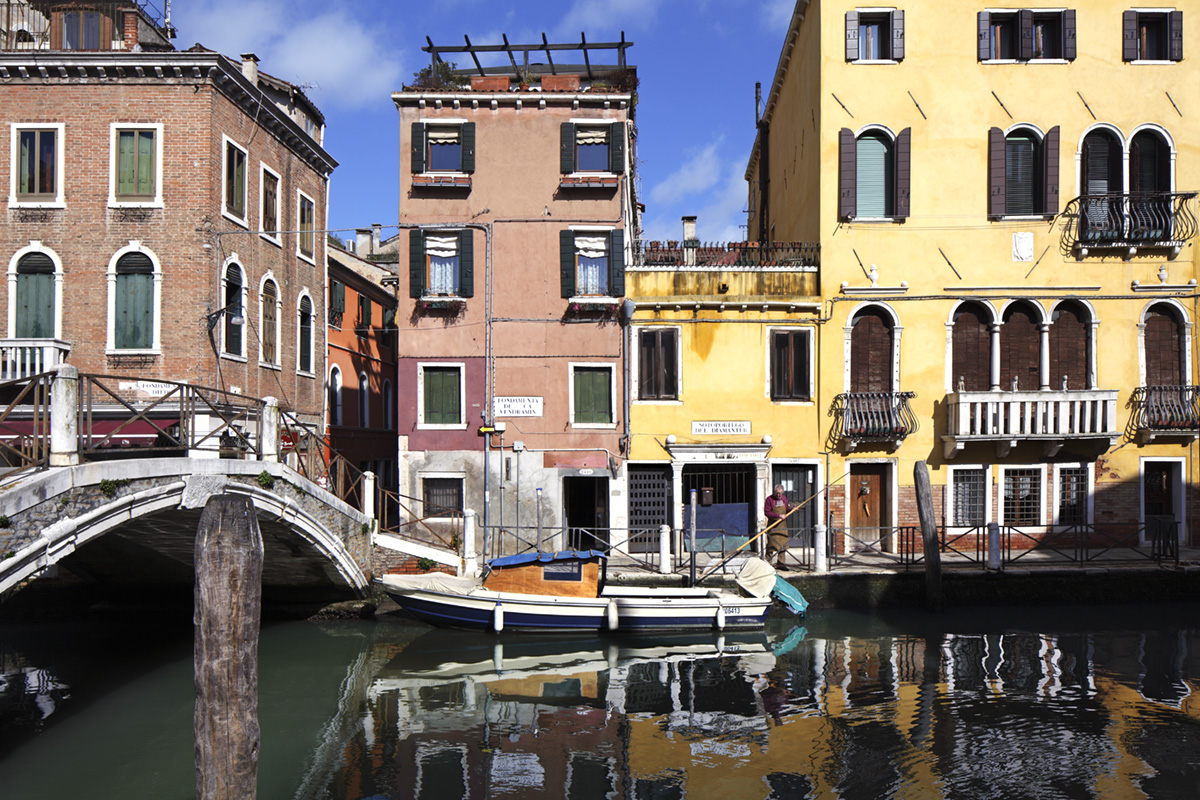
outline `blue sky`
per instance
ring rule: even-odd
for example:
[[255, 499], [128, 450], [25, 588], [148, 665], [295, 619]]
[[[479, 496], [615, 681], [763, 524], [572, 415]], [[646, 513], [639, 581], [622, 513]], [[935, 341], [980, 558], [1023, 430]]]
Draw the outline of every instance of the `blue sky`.
[[642, 223], [650, 239], [681, 239], [681, 215], [698, 214], [699, 237], [707, 242], [744, 239], [746, 185], [743, 177], [754, 135], [754, 83], [762, 81], [764, 97], [769, 90], [794, 0], [437, 0], [175, 0], [172, 19], [180, 33], [174, 45], [182, 50], [197, 42], [235, 58], [246, 51], [258, 54], [263, 71], [304, 86], [327, 118], [326, 147], [339, 162], [331, 183], [330, 228], [351, 228], [396, 222], [399, 191], [398, 115], [389, 96], [430, 60], [421, 50], [427, 35], [437, 44], [462, 44], [465, 33], [474, 44], [500, 43], [502, 33], [513, 43], [540, 42], [543, 31], [552, 42], [577, 41], [582, 31], [590, 41], [618, 41], [622, 32], [635, 45], [626, 52], [639, 73], [638, 148], [641, 199], [647, 207]]

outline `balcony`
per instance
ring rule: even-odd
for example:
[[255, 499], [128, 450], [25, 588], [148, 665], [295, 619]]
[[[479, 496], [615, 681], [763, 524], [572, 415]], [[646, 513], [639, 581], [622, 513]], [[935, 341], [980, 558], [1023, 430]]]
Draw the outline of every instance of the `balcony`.
[[1200, 386], [1161, 385], [1135, 388], [1130, 401], [1133, 410], [1132, 425], [1142, 443], [1147, 443], [1158, 437], [1200, 437]]
[[1099, 440], [1111, 447], [1121, 438], [1122, 431], [1117, 422], [1117, 391], [1099, 390], [1068, 391], [1004, 391], [959, 392], [946, 395], [948, 433], [943, 436], [944, 457], [951, 460], [967, 443], [994, 442], [999, 457], [1004, 457], [1020, 442], [1041, 442], [1047, 458], [1056, 455], [1067, 440]]
[[1176, 253], [1197, 231], [1197, 220], [1194, 209], [1195, 192], [1174, 193], [1155, 192], [1151, 193], [1115, 193], [1082, 195], [1069, 203], [1063, 213], [1066, 224], [1063, 235], [1063, 251], [1083, 257], [1092, 250], [1125, 250], [1132, 254], [1139, 249], [1169, 249]]
[[627, 294], [641, 303], [696, 310], [700, 307], [735, 310], [762, 310], [769, 308], [789, 310], [819, 302], [819, 244], [802, 242], [778, 243], [741, 242], [709, 243], [688, 239], [683, 241], [635, 242], [632, 266], [626, 270]]
[[36, 339], [10, 338], [0, 340], [0, 381], [21, 380], [36, 375], [54, 370], [65, 361], [70, 352], [71, 345], [64, 341], [52, 339]]
[[854, 450], [862, 443], [878, 443], [894, 448], [899, 446], [905, 438], [918, 429], [918, 421], [909, 404], [909, 400], [916, 396], [914, 392], [867, 392], [863, 393], [843, 393], [834, 398], [830, 413], [835, 418], [830, 436], [847, 452]]

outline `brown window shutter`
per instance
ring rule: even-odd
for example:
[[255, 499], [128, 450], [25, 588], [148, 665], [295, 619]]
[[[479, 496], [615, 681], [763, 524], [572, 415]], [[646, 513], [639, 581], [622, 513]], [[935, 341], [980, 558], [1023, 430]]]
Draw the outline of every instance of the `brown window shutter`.
[[1145, 325], [1144, 344], [1146, 367], [1146, 386], [1170, 386], [1183, 385], [1181, 363], [1180, 327], [1174, 314], [1168, 309], [1156, 306], [1147, 313]]
[[1040, 335], [1036, 319], [1031, 309], [1023, 306], [1017, 306], [1008, 313], [1001, 328], [1000, 338], [1001, 358], [1000, 387], [1004, 390], [1011, 390], [1013, 378], [1017, 378], [1017, 390], [1030, 391], [1039, 389]]
[[1046, 133], [1042, 144], [1044, 173], [1043, 178], [1043, 195], [1041, 212], [1047, 215], [1057, 214], [1059, 209], [1060, 137], [1060, 126], [1055, 126]]
[[1168, 27], [1169, 59], [1173, 61], [1181, 61], [1183, 58], [1183, 25], [1182, 18], [1183, 12], [1180, 10], [1170, 11], [1168, 19]]
[[839, 190], [838, 215], [840, 219], [850, 219], [855, 216], [856, 208], [856, 142], [853, 132], [847, 128], [841, 128], [839, 135]]
[[1125, 62], [1137, 60], [1138, 50], [1137, 11], [1125, 10], [1122, 17], [1123, 36], [1122, 49], [1122, 57]]
[[896, 10], [891, 13], [891, 56], [894, 61], [903, 61], [905, 48], [904, 19], [904, 10]]
[[63, 47], [63, 32], [64, 16], [63, 11], [55, 11], [51, 12], [50, 45], [51, 50], [61, 50]]
[[977, 17], [978, 21], [977, 25], [978, 33], [978, 60], [985, 61], [991, 59], [990, 22], [990, 12], [980, 11]]
[[906, 219], [910, 214], [911, 173], [911, 128], [905, 128], [899, 134], [895, 142], [895, 187], [894, 218]]
[[965, 306], [955, 316], [952, 332], [952, 390], [958, 392], [960, 380], [964, 391], [986, 391], [990, 389], [991, 337], [988, 315], [979, 307]]
[[1049, 332], [1049, 385], [1051, 390], [1061, 389], [1063, 377], [1067, 378], [1067, 388], [1071, 390], [1087, 390], [1089, 356], [1088, 345], [1088, 317], [1081, 309], [1069, 304], [1059, 307], [1055, 312], [1056, 319], [1052, 322]]
[[858, 37], [859, 31], [857, 10], [846, 11], [845, 20], [845, 57], [846, 61], [856, 61], [859, 57], [859, 41]]
[[891, 392], [892, 333], [891, 326], [879, 311], [869, 309], [860, 313], [852, 323], [851, 348], [850, 391], [855, 393], [866, 392]]
[[1033, 56], [1033, 10], [1023, 9], [1018, 12], [1018, 26], [1019, 34], [1018, 57], [1022, 60], [1030, 60]]
[[1068, 9], [1063, 12], [1062, 24], [1063, 32], [1063, 58], [1071, 62], [1077, 58], [1076, 34], [1076, 11], [1073, 9]]
[[1006, 144], [1003, 132], [999, 127], [991, 127], [989, 131], [988, 162], [988, 217], [997, 218], [1004, 216], [1006, 205]]

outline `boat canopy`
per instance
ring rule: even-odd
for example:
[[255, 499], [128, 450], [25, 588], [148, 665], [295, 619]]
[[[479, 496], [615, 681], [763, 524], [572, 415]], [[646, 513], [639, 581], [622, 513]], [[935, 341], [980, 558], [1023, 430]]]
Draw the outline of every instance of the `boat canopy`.
[[492, 568], [513, 566], [537, 562], [548, 562], [577, 559], [582, 560], [593, 558], [607, 558], [606, 554], [602, 551], [596, 550], [565, 550], [554, 552], [528, 552], [516, 555], [506, 556], [494, 559], [489, 563]]

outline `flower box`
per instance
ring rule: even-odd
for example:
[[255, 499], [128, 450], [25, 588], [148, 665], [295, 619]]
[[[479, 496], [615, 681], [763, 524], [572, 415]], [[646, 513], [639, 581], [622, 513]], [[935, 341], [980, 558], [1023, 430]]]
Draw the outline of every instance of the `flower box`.
[[432, 187], [471, 188], [471, 175], [442, 175], [426, 173], [413, 174], [413, 187]]
[[470, 82], [471, 90], [479, 92], [507, 92], [509, 87], [509, 77], [504, 75], [496, 75], [494, 76], [471, 76]]

